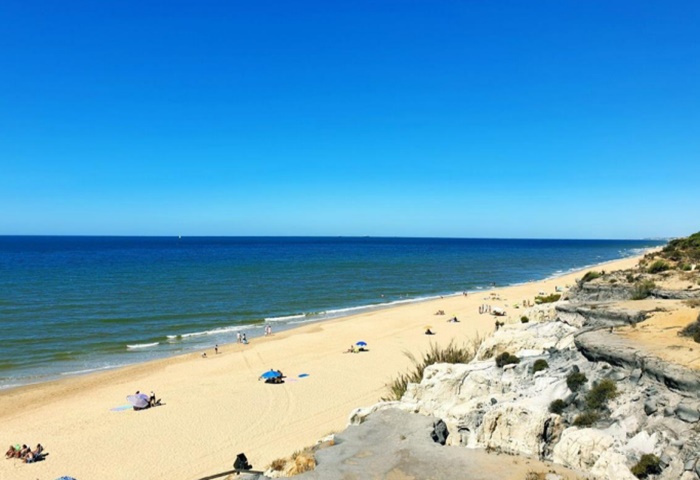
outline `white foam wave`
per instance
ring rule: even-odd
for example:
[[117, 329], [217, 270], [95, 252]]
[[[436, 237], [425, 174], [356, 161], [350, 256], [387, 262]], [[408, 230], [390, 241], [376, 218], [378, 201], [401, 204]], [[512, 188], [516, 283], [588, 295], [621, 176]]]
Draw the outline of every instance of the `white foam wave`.
[[159, 342], [153, 342], [155, 343], [142, 344], [126, 345], [127, 349], [137, 349], [153, 347], [159, 345]]
[[250, 325], [240, 325], [234, 326], [222, 327], [204, 331], [187, 333], [177, 336], [168, 335], [167, 337], [171, 339], [178, 338], [178, 337], [183, 339], [193, 337], [222, 334], [230, 333], [247, 329], [251, 329], [260, 328], [260, 326]]
[[310, 314], [295, 314], [293, 315], [284, 316], [276, 317], [266, 317], [264, 320], [268, 322], [277, 322], [282, 321], [293, 320], [307, 317]]
[[116, 365], [109, 365], [87, 369], [80, 370], [74, 371], [62, 372], [59, 374], [63, 376], [74, 375], [78, 375], [98, 371], [112, 369], [117, 368], [124, 365], [120, 365], [114, 364]]

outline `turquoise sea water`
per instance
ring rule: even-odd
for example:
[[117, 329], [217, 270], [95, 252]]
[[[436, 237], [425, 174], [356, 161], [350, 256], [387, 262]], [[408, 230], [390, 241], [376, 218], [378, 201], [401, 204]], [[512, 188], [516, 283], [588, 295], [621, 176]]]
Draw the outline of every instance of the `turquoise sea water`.
[[437, 296], [540, 279], [608, 260], [632, 255], [665, 242], [648, 240], [535, 240], [465, 239], [234, 237], [38, 237], [0, 236], [0, 388], [38, 382], [167, 356], [235, 341], [236, 332], [244, 331], [250, 339], [261, 334], [268, 323], [276, 330], [403, 302], [411, 302]]

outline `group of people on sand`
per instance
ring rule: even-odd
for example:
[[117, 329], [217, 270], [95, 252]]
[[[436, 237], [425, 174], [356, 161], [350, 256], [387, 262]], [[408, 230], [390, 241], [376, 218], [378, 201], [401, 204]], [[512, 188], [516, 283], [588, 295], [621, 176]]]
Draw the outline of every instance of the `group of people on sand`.
[[156, 399], [155, 393], [151, 390], [150, 396], [146, 394], [136, 390], [136, 396], [141, 398], [148, 403], [142, 407], [138, 407], [134, 406], [132, 410], [142, 410], [161, 405], [161, 399]]
[[37, 444], [37, 446], [33, 451], [26, 444], [20, 445], [18, 444], [13, 446], [11, 445], [6, 453], [6, 459], [16, 458], [21, 460], [26, 463], [32, 463], [40, 460], [43, 456], [44, 447], [40, 444]]
[[236, 336], [237, 338], [237, 343], [248, 344], [248, 341], [245, 333], [237, 332]]
[[[264, 379], [265, 383], [280, 384], [284, 383], [284, 378], [286, 378], [283, 373], [279, 370], [270, 369], [270, 371], [260, 376], [258, 380]], [[271, 372], [277, 374], [273, 376], [267, 375]]]
[[363, 346], [353, 345], [349, 345], [351, 346], [345, 351], [342, 353], [356, 353], [369, 351]]

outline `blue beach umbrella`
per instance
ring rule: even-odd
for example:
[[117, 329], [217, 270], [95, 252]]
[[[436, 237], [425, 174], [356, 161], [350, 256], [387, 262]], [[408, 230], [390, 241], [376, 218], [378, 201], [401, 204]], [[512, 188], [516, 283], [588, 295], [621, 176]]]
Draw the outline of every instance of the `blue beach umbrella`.
[[367, 343], [363, 341], [359, 341], [355, 344], [358, 346], [362, 346], [361, 347], [367, 346]]
[[262, 374], [260, 378], [266, 379], [277, 378], [281, 377], [281, 375], [279, 372], [272, 370], [271, 370]]

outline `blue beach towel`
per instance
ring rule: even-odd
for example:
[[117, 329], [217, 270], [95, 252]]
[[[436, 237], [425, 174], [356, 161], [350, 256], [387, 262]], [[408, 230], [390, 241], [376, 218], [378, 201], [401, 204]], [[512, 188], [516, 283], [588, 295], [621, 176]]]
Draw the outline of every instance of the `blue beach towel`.
[[121, 411], [128, 410], [133, 408], [133, 406], [129, 404], [130, 405], [124, 405], [116, 407], [109, 409], [112, 411]]
[[301, 373], [303, 374], [299, 374], [298, 377], [300, 378], [304, 378], [309, 376], [309, 374], [305, 373]]

